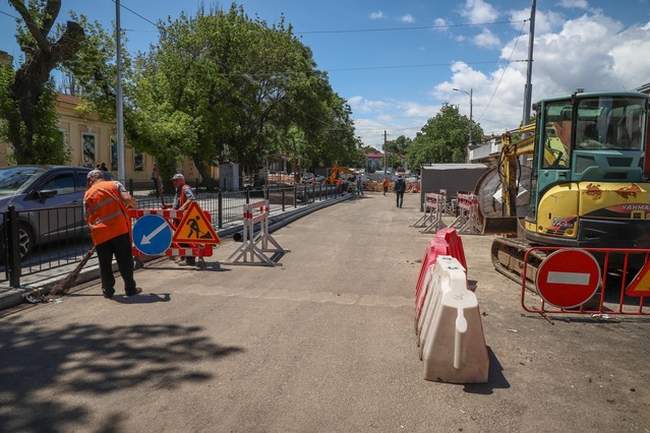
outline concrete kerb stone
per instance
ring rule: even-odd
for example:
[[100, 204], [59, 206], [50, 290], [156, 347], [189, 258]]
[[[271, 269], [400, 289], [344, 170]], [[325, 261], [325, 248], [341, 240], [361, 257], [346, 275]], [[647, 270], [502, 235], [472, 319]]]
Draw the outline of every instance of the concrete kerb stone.
[[[39, 297], [49, 294], [50, 289], [68, 275], [63, 273], [62, 275], [45, 279], [31, 284], [26, 284], [22, 287], [18, 289], [12, 289], [0, 294], [0, 310], [12, 308], [26, 302], [24, 297], [28, 296]], [[317, 203], [279, 214], [270, 217], [269, 231], [273, 232], [283, 227], [296, 220], [316, 211], [352, 198], [352, 194], [346, 194], [341, 197]], [[99, 278], [99, 265], [92, 265], [83, 269], [79, 275], [75, 287], [71, 288], [69, 293], [76, 292], [75, 288]], [[238, 224], [218, 231], [218, 235], [222, 239], [229, 237], [242, 230], [242, 224]], [[151, 258], [143, 256], [141, 260], [146, 263], [167, 259], [164, 257], [155, 257]], [[116, 262], [113, 266], [114, 273], [118, 270]]]

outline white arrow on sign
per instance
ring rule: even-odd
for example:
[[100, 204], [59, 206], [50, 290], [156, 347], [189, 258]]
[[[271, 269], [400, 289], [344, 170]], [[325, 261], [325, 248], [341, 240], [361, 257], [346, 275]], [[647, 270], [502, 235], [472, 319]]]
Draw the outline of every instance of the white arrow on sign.
[[168, 226], [167, 222], [164, 222], [149, 234], [147, 235], [143, 235], [141, 242], [142, 245], [146, 245], [151, 244], [151, 239], [152, 239]]

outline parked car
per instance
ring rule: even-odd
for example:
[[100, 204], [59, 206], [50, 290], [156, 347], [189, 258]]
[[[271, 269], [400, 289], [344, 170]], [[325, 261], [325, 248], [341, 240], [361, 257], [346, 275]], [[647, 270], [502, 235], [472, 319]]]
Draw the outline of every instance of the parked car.
[[86, 176], [90, 169], [81, 167], [57, 166], [16, 166], [0, 169], [0, 211], [4, 228], [4, 218], [9, 206], [13, 205], [18, 213], [18, 243], [21, 257], [28, 255], [36, 245], [54, 241], [59, 241], [79, 236], [85, 233], [84, 213], [82, 203], [86, 185]]

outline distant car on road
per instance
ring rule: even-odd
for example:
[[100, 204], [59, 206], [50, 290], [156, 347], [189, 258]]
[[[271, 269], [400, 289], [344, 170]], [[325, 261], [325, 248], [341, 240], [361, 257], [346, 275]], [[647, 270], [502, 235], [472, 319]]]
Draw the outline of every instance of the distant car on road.
[[19, 215], [18, 230], [18, 243], [21, 257], [28, 255], [36, 245], [49, 242], [79, 237], [84, 231], [85, 224], [82, 203], [86, 185], [86, 176], [90, 169], [82, 167], [58, 166], [16, 166], [0, 169], [0, 211], [4, 231], [4, 216], [10, 205], [14, 206]]

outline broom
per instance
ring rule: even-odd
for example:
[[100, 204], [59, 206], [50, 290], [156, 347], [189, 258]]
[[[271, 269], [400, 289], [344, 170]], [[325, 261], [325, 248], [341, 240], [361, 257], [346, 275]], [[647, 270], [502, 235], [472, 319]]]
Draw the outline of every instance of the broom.
[[93, 246], [85, 255], [77, 266], [72, 270], [68, 276], [59, 282], [51, 289], [49, 294], [53, 296], [54, 295], [65, 294], [75, 283], [81, 271], [91, 257], [95, 252], [95, 247]]

